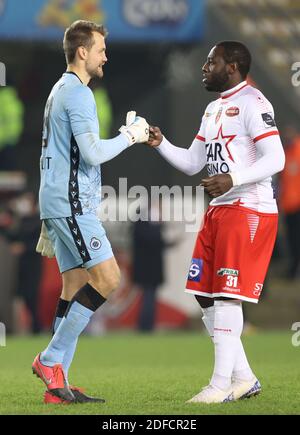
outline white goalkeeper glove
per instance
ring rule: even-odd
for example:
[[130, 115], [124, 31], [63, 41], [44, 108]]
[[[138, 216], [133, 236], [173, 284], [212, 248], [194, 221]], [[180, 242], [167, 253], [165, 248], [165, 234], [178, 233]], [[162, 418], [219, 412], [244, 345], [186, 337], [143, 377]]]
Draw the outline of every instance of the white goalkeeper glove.
[[136, 111], [129, 111], [128, 113], [127, 111], [126, 120], [126, 127], [128, 127], [135, 121], [136, 117]]
[[133, 145], [134, 143], [138, 143], [147, 142], [149, 138], [149, 125], [145, 119], [141, 117], [136, 117], [136, 111], [128, 111], [126, 119], [126, 126], [122, 126], [119, 130], [121, 133], [125, 134], [129, 142], [129, 146]]
[[42, 256], [46, 256], [49, 258], [51, 258], [55, 256], [55, 252], [52, 244], [48, 236], [48, 233], [45, 225], [42, 221], [41, 231], [39, 239], [36, 248], [36, 252], [40, 253]]

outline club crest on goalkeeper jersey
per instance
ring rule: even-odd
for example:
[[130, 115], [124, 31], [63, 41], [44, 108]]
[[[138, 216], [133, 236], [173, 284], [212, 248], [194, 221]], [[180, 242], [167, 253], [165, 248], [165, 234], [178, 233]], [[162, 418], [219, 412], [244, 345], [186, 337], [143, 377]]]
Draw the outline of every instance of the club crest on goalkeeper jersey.
[[[244, 81], [233, 89], [222, 93], [220, 98], [210, 103], [206, 108], [199, 131], [196, 137], [206, 148], [207, 168], [209, 175], [224, 174], [231, 172], [240, 172], [254, 163], [260, 156], [256, 144], [260, 139], [279, 134], [274, 119], [274, 112], [271, 104], [260, 91], [249, 85]], [[234, 187], [224, 194], [212, 200], [209, 205], [236, 204], [259, 211], [269, 213], [277, 213], [277, 207], [271, 183], [271, 176], [259, 182], [246, 184]]]
[[100, 204], [101, 196], [101, 166], [92, 166], [86, 163], [81, 157], [75, 137], [85, 133], [94, 133], [99, 135], [99, 126], [96, 106], [93, 94], [89, 87], [83, 84], [75, 73], [68, 72], [63, 74], [61, 78], [54, 86], [48, 98], [45, 109], [42, 142], [42, 151], [40, 161], [40, 169], [41, 179], [39, 197], [41, 219], [66, 217], [73, 215], [81, 215], [87, 213], [95, 213]]

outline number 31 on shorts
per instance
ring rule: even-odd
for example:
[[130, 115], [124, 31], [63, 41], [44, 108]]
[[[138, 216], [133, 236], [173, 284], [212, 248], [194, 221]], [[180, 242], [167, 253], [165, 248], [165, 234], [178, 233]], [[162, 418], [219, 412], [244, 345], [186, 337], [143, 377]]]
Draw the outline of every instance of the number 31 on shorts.
[[231, 287], [237, 287], [238, 283], [238, 277], [236, 276], [227, 276], [226, 286]]

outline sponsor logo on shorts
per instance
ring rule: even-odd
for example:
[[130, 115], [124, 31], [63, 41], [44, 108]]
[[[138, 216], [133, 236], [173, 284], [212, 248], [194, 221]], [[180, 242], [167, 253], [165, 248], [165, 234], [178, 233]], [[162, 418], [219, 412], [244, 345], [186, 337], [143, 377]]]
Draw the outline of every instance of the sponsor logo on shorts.
[[240, 288], [228, 287], [226, 286], [221, 289], [224, 291], [226, 291], [232, 293], [239, 293], [241, 292]]
[[95, 250], [99, 250], [101, 246], [101, 241], [95, 237], [93, 237], [90, 242], [90, 245], [91, 249]]
[[232, 269], [228, 268], [221, 268], [217, 271], [217, 275], [220, 276], [228, 275], [237, 276], [239, 275], [239, 270]]
[[233, 117], [239, 115], [239, 108], [237, 107], [231, 107], [227, 109], [225, 113], [228, 117]]
[[189, 272], [188, 279], [189, 281], [200, 282], [202, 274], [203, 264], [203, 260], [201, 259], [193, 258], [192, 261]]
[[261, 283], [256, 283], [255, 286], [253, 293], [253, 295], [259, 297], [261, 293], [263, 288], [263, 284]]

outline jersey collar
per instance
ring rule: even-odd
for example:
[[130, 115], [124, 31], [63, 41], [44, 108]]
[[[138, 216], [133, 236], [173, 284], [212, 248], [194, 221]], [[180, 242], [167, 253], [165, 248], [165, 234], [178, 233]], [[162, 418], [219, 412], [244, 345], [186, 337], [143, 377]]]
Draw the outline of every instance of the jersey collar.
[[226, 99], [232, 96], [248, 85], [247, 82], [248, 81], [243, 81], [236, 86], [235, 87], [221, 93], [220, 95], [222, 99]]
[[65, 74], [72, 74], [77, 77], [80, 82], [83, 83], [82, 81], [76, 73], [72, 71], [66, 71]]

